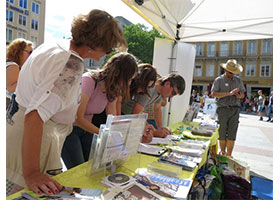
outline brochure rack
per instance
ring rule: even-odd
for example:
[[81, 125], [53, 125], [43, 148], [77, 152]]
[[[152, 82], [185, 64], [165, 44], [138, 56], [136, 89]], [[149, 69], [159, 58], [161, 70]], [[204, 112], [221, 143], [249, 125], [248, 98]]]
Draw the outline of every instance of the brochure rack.
[[[137, 153], [141, 140], [146, 123], [147, 117], [147, 113], [143, 113], [139, 114], [127, 115], [122, 115], [118, 116], [108, 115], [107, 119], [106, 124], [101, 125], [99, 130], [99, 134], [94, 134], [89, 158], [88, 171], [88, 176], [105, 176], [106, 170], [110, 173], [114, 173], [121, 168], [130, 171], [130, 173], [134, 173], [135, 170], [140, 167], [140, 160], [141, 156], [137, 155]], [[128, 160], [134, 161], [130, 163], [128, 167], [126, 164]]]

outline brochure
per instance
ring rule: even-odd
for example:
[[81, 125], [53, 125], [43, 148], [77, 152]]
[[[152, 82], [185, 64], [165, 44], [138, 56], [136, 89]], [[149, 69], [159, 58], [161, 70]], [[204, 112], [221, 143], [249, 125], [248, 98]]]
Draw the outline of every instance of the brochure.
[[46, 195], [40, 196], [40, 199], [49, 199], [66, 200], [97, 200], [102, 199], [102, 190], [100, 189], [91, 189], [79, 188], [67, 187], [63, 187], [62, 192], [61, 190], [59, 194]]
[[112, 187], [114, 188], [109, 188], [104, 194], [104, 199], [107, 200], [107, 199], [114, 200], [161, 200], [165, 199], [156, 193], [148, 189], [144, 186], [136, 182], [135, 183], [125, 188], [122, 188], [118, 186]]
[[162, 196], [170, 198], [182, 199], [186, 199], [192, 184], [192, 180], [190, 179], [183, 179], [165, 176], [164, 175], [156, 174], [148, 172], [146, 168], [141, 168], [137, 170], [137, 175], [133, 178], [137, 179], [135, 180], [145, 186], [147, 188]]
[[168, 152], [164, 154], [159, 158], [159, 161], [164, 162], [168, 162], [177, 165], [181, 166], [186, 170], [191, 171], [201, 162], [202, 158], [189, 156], [178, 152]]
[[139, 152], [150, 155], [159, 156], [163, 154], [166, 150], [166, 148], [164, 148], [157, 146], [146, 144], [140, 143], [140, 145], [138, 151]]

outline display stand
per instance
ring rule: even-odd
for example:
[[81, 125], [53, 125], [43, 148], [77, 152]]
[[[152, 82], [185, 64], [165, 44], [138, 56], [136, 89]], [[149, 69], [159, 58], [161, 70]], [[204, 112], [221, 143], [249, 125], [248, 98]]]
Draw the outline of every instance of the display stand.
[[[104, 177], [105, 175], [112, 174], [120, 170], [124, 171], [128, 170], [130, 174], [135, 172], [136, 169], [140, 167], [140, 160], [141, 156], [137, 154], [138, 149], [140, 144], [147, 118], [147, 113], [140, 113], [142, 114], [128, 115], [123, 115], [117, 116], [109, 115], [107, 118], [106, 124], [100, 126], [99, 134], [94, 134], [89, 158], [88, 171], [88, 176], [100, 176]], [[130, 162], [129, 166], [125, 165]]]
[[192, 105], [190, 107], [187, 111], [182, 121], [183, 123], [188, 125], [188, 123], [189, 125], [191, 121], [192, 122], [194, 118], [196, 118], [197, 115], [199, 111], [201, 104], [199, 103], [192, 103]]

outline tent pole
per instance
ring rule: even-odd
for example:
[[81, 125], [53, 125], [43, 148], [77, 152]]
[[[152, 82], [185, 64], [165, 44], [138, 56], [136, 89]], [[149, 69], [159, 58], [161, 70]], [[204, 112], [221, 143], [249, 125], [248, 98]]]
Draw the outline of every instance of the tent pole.
[[[173, 60], [177, 60], [176, 59], [174, 56], [174, 49], [177, 43], [177, 41], [174, 41], [172, 45], [171, 53], [170, 64], [169, 72], [172, 73], [174, 72]], [[169, 126], [171, 111], [171, 109], [172, 99], [168, 98], [169, 106], [168, 111], [167, 126]]]

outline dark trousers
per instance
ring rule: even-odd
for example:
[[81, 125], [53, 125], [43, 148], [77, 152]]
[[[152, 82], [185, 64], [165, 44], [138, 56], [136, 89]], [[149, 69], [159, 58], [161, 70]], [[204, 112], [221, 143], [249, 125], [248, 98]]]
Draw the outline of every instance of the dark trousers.
[[155, 129], [158, 129], [158, 127], [155, 120], [151, 119], [148, 119], [147, 122], [152, 125], [153, 125]]
[[[86, 131], [77, 126], [73, 126], [73, 130], [69, 136], [67, 136], [62, 149], [62, 152], [61, 156], [68, 170], [76, 166], [88, 161], [91, 149], [93, 134], [89, 133]], [[105, 110], [100, 114], [95, 114], [92, 120], [92, 123], [99, 128], [101, 124], [105, 124], [106, 122], [106, 118], [107, 118]]]
[[218, 122], [220, 126], [219, 129], [219, 140], [231, 140], [235, 141], [236, 139], [237, 129], [238, 131], [239, 118], [240, 108], [238, 107], [218, 107], [216, 113], [217, 111], [218, 117]]
[[61, 156], [68, 170], [69, 169], [70, 169], [87, 161], [88, 161], [91, 146], [93, 134], [89, 133], [77, 126], [74, 126], [72, 131], [70, 135], [66, 137], [62, 150]]

